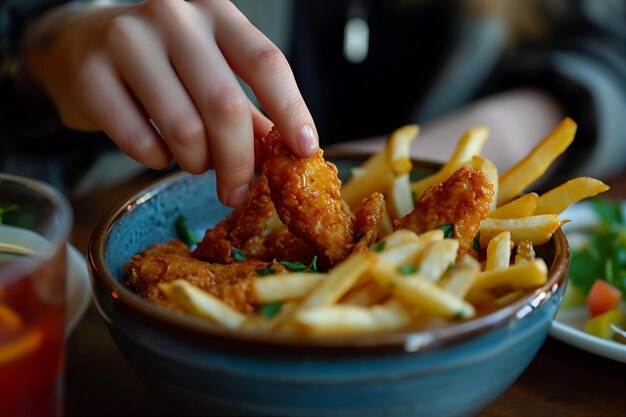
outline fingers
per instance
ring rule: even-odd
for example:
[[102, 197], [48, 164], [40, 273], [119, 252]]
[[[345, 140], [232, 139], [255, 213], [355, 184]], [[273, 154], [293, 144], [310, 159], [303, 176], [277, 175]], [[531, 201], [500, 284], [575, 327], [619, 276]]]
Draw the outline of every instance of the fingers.
[[289, 148], [298, 155], [303, 157], [310, 156], [318, 150], [319, 142], [312, 117], [300, 93], [288, 63], [281, 51], [245, 18], [231, 2], [213, 2], [211, 3], [199, 3], [214, 5], [216, 40], [227, 61], [236, 73], [252, 88], [264, 109], [276, 125]]
[[[149, 122], [147, 117], [123, 84], [113, 68], [103, 59], [92, 58], [85, 66], [81, 75], [82, 79], [77, 80], [80, 87], [77, 102], [85, 118], [101, 128], [122, 151], [140, 163], [154, 169], [163, 169], [171, 162], [172, 156], [163, 141]], [[97, 100], [92, 99], [97, 96]]]
[[[252, 178], [254, 167], [254, 142], [253, 123], [249, 101], [236, 78], [212, 37], [207, 35], [208, 26], [200, 24], [189, 24], [185, 30], [169, 31], [167, 39], [171, 62], [194, 103], [207, 130], [217, 178], [219, 199], [224, 203], [233, 206], [243, 203], [247, 197], [248, 185]], [[193, 16], [180, 16], [181, 21], [195, 18]]]
[[133, 20], [121, 17], [115, 20], [108, 34], [113, 61], [129, 88], [142, 105], [158, 127], [161, 134], [181, 168], [192, 173], [201, 173], [209, 169], [211, 162], [209, 145], [204, 123], [181, 81], [171, 65], [159, 38]]

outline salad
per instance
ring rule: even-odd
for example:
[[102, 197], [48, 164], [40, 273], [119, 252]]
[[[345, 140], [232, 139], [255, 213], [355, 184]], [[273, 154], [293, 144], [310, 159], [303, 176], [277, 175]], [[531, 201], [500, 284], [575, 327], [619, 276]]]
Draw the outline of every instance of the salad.
[[572, 249], [569, 285], [561, 308], [566, 309], [585, 305], [589, 316], [585, 323], [584, 330], [594, 336], [626, 344], [626, 308], [623, 301], [626, 296], [626, 220], [621, 202], [598, 197], [589, 202], [597, 219], [593, 226], [585, 231], [583, 243]]

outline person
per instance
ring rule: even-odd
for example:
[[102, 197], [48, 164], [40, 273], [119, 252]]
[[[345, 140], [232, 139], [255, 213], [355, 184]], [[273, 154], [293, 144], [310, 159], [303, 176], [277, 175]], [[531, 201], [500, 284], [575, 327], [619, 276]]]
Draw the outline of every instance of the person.
[[[153, 0], [148, 2], [31, 0], [3, 0], [1, 37], [4, 53], [2, 144], [1, 169], [58, 175], [58, 164], [66, 168], [58, 182], [67, 183], [85, 175], [80, 168], [113, 143], [133, 159], [156, 170], [168, 166], [173, 156], [180, 168], [196, 174], [215, 167], [220, 200], [233, 206], [242, 202], [255, 164], [263, 160], [254, 142], [275, 123], [290, 148], [301, 157], [312, 154], [318, 146], [382, 135], [405, 123], [421, 123], [423, 130], [413, 149], [420, 157], [441, 158], [464, 129], [478, 123], [488, 125], [492, 131], [487, 154], [501, 170], [527, 151], [566, 113], [579, 123], [576, 146], [571, 147], [558, 169], [563, 177], [582, 173], [604, 179], [624, 168], [626, 149], [624, 110], [626, 106], [626, 64], [622, 55], [624, 42], [623, 1], [595, 2], [584, 0], [551, 2], [535, 0], [521, 12], [513, 7], [520, 2], [492, 1], [361, 0], [300, 2], [286, 0], [250, 1], [211, 1]], [[83, 131], [102, 131], [109, 139], [84, 137]], [[99, 170], [115, 175], [109, 164]]]

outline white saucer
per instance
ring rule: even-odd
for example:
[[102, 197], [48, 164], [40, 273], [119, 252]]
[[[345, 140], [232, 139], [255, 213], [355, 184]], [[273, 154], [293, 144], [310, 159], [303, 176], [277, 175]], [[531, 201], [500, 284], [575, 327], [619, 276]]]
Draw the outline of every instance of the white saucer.
[[86, 260], [82, 254], [73, 246], [68, 244], [67, 253], [66, 309], [66, 315], [65, 338], [69, 337], [84, 314], [91, 300], [91, 291]]

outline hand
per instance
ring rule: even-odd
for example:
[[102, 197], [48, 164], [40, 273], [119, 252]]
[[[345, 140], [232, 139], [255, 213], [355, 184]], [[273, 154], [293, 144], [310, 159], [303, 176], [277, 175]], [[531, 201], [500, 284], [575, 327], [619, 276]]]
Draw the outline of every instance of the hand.
[[[71, 128], [88, 131], [104, 131], [122, 151], [146, 166], [157, 169], [167, 166], [173, 156], [183, 170], [198, 174], [215, 167], [220, 201], [233, 206], [244, 202], [255, 164], [255, 139], [266, 134], [275, 123], [288, 147], [299, 156], [309, 156], [317, 151], [318, 141], [314, 123], [297, 87], [291, 70], [282, 52], [247, 20], [229, 0], [204, 0], [188, 3], [182, 0], [154, 0], [138, 4], [109, 6], [84, 6], [78, 10], [72, 4], [53, 11], [31, 24], [26, 39], [22, 62], [25, 72], [53, 101], [64, 124]], [[250, 86], [273, 123], [251, 104], [237, 80], [235, 73]], [[157, 125], [161, 135], [151, 126], [149, 118]]]

